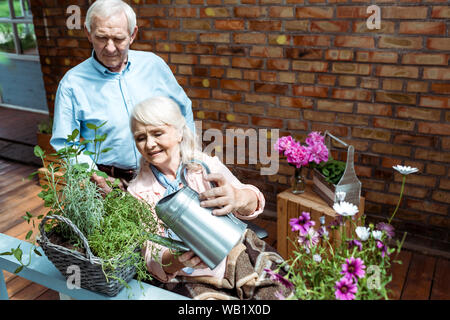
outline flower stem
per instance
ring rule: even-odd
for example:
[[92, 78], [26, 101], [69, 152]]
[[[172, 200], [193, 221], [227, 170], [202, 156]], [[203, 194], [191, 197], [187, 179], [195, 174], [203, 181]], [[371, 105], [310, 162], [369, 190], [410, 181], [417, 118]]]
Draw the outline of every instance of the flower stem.
[[402, 184], [399, 199], [396, 207], [392, 215], [388, 221], [388, 224], [390, 224], [395, 215], [399, 208], [403, 195], [405, 182], [406, 180], [406, 175], [403, 175], [402, 182]]

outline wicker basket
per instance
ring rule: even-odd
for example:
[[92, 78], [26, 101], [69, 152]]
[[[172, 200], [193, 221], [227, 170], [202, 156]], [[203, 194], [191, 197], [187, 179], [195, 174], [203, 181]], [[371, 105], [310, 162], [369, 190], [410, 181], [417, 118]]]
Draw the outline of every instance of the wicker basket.
[[[136, 268], [133, 266], [126, 266], [116, 269], [112, 272], [106, 269], [104, 270], [108, 275], [107, 279], [102, 268], [102, 260], [92, 254], [87, 240], [81, 232], [68, 218], [56, 215], [44, 217], [39, 226], [41, 236], [37, 240], [48, 258], [62, 274], [66, 278], [72, 274], [67, 274], [68, 267], [75, 265], [80, 268], [81, 286], [83, 288], [110, 296], [115, 296], [124, 288], [124, 283], [116, 279], [121, 279], [128, 283], [133, 278], [136, 273]], [[81, 253], [50, 242], [44, 229], [45, 222], [51, 219], [54, 219], [65, 223], [70, 226], [76, 235], [81, 239], [86, 251], [86, 256]]]

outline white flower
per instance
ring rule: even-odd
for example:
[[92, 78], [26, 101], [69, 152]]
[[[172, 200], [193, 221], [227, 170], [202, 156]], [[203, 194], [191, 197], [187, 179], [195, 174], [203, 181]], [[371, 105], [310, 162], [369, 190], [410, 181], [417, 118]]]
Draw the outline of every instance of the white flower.
[[418, 168], [410, 167], [411, 166], [407, 166], [395, 165], [397, 166], [393, 166], [393, 169], [397, 170], [399, 173], [403, 175], [407, 175], [413, 173], [418, 172]]
[[338, 192], [335, 193], [335, 194], [337, 202], [340, 202], [344, 200], [346, 195], [346, 192], [340, 191]]
[[321, 225], [324, 225], [325, 223], [325, 216], [321, 216], [319, 219]]
[[353, 205], [354, 204], [347, 202], [343, 201], [339, 203], [335, 203], [333, 206], [333, 208], [339, 215], [346, 216], [353, 216], [359, 211], [357, 206]]
[[318, 254], [314, 254], [313, 256], [313, 260], [316, 262], [320, 263], [322, 259], [320, 255]]
[[355, 231], [358, 237], [363, 241], [365, 241], [369, 238], [370, 234], [370, 229], [365, 227], [360, 227], [362, 226], [355, 228]]
[[382, 231], [377, 230], [373, 230], [375, 231], [372, 231], [372, 235], [374, 239], [379, 240], [380, 240], [382, 235]]

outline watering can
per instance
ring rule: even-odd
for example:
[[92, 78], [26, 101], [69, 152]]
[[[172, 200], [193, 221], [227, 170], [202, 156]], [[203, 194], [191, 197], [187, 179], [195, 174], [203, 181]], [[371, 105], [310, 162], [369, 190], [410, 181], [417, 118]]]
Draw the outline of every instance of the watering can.
[[[174, 193], [170, 194], [159, 200], [155, 207], [156, 214], [182, 241], [189, 248], [199, 257], [204, 261], [209, 268], [214, 269], [229, 253], [234, 246], [238, 243], [247, 227], [247, 225], [234, 216], [232, 213], [222, 216], [216, 216], [211, 213], [214, 208], [205, 208], [200, 206], [199, 193], [189, 187], [185, 177], [185, 173], [187, 164], [184, 164], [181, 170], [181, 180], [183, 187]], [[191, 161], [202, 165], [206, 173], [210, 173], [208, 166], [201, 161], [193, 160]], [[216, 187], [215, 183], [210, 182], [211, 186]]]

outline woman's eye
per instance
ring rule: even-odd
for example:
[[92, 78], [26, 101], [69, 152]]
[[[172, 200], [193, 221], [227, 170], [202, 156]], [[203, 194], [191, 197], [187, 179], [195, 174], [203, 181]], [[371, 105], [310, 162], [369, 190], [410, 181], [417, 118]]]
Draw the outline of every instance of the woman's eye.
[[134, 139], [138, 142], [141, 142], [145, 140], [145, 137], [143, 136], [139, 136]]

